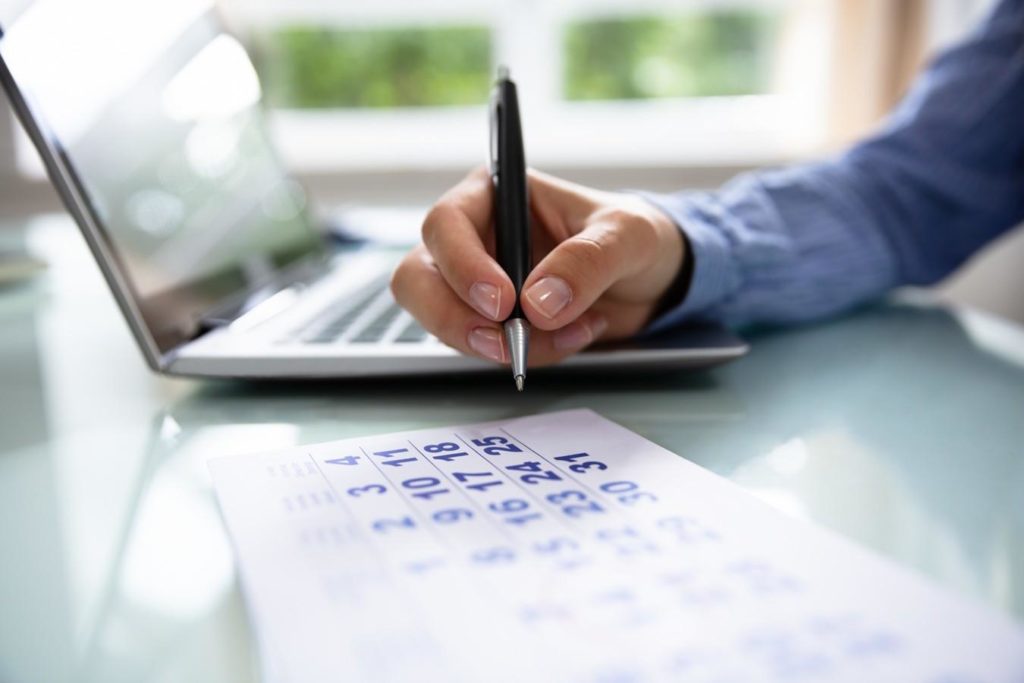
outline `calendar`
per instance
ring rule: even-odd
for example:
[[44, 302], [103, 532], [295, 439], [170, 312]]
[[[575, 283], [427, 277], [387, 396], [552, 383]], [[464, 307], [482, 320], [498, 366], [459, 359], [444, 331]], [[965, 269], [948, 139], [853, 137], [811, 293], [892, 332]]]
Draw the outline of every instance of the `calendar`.
[[782, 515], [729, 482], [585, 409], [487, 423], [359, 438], [265, 454], [219, 458], [209, 463], [216, 492], [237, 555], [243, 588], [268, 681], [541, 681], [590, 683], [792, 681], [936, 683], [1024, 682], [1024, 630], [1010, 619], [940, 589], [932, 583], [818, 527]]

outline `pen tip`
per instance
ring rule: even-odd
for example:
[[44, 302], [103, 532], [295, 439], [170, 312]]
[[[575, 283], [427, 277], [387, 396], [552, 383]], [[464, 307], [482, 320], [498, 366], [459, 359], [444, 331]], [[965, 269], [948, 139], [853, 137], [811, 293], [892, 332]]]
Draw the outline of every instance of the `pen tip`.
[[521, 375], [517, 375], [515, 378], [515, 383], [518, 391], [521, 392], [524, 390], [524, 386], [525, 378]]

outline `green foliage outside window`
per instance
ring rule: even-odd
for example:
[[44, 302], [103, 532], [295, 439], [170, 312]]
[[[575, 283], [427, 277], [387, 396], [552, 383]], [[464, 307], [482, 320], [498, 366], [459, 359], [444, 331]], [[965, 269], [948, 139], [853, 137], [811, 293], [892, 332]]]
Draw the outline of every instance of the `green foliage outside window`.
[[719, 11], [676, 16], [622, 17], [585, 20], [569, 25], [564, 35], [564, 96], [570, 100], [610, 100], [743, 95], [766, 92], [768, 85], [775, 22], [771, 14], [753, 11]]
[[383, 108], [475, 104], [486, 101], [492, 77], [490, 31], [487, 27], [455, 26], [421, 28], [343, 29], [293, 25], [272, 32], [257, 43], [256, 60], [270, 105], [288, 108]]
[[[317, 109], [344, 108], [390, 108], [479, 104], [486, 102], [493, 75], [493, 33], [487, 26], [462, 26], [354, 29], [291, 24], [257, 37], [253, 51], [271, 107]], [[563, 28], [563, 97], [568, 100], [618, 100], [739, 95], [767, 91], [775, 23], [771, 13], [737, 10], [693, 13], [673, 16], [635, 16], [579, 20]]]

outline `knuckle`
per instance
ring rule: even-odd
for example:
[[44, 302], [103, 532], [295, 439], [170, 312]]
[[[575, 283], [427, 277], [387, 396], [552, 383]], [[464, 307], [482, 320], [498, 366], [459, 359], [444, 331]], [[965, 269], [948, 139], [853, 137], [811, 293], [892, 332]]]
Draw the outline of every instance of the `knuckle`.
[[407, 290], [406, 284], [408, 280], [410, 268], [408, 256], [399, 263], [399, 265], [392, 271], [389, 283], [390, 290], [395, 299], [399, 304], [403, 303], [404, 295]]
[[620, 272], [629, 265], [625, 260], [632, 260], [634, 250], [631, 247], [632, 238], [629, 231], [624, 229], [618, 224], [605, 223], [600, 229], [592, 229], [573, 237], [574, 246], [571, 256], [573, 261], [569, 266], [578, 269], [589, 277], [599, 274], [605, 275]]
[[411, 301], [416, 290], [423, 287], [430, 271], [430, 258], [423, 246], [418, 246], [405, 255], [391, 274], [389, 285], [391, 291], [396, 301], [404, 306]]
[[613, 204], [602, 207], [594, 216], [598, 220], [614, 225], [629, 226], [637, 217], [636, 212], [631, 209], [618, 204]]
[[422, 225], [421, 232], [421, 236], [424, 244], [430, 245], [437, 237], [445, 224], [452, 220], [452, 209], [446, 202], [439, 202], [433, 206], [427, 214]]
[[629, 227], [631, 239], [637, 249], [644, 254], [652, 254], [657, 250], [659, 242], [659, 237], [656, 225], [647, 215], [637, 215], [635, 222]]
[[622, 253], [642, 260], [648, 258], [658, 249], [658, 233], [656, 225], [644, 207], [620, 206], [608, 207], [602, 217], [611, 227], [609, 231], [610, 235], [608, 239], [616, 242], [615, 246], [622, 248]]
[[573, 248], [567, 251], [567, 256], [570, 261], [568, 265], [571, 272], [596, 273], [606, 269], [609, 261], [609, 252], [607, 243], [605, 238], [596, 236], [578, 236], [573, 242]]

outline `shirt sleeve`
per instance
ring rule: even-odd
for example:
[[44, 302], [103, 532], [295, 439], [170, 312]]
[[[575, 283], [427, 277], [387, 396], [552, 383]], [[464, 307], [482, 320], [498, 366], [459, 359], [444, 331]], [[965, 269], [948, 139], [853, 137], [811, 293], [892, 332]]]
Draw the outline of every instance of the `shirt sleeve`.
[[713, 319], [735, 326], [800, 322], [837, 313], [904, 284], [932, 284], [955, 269], [983, 245], [1024, 219], [1024, 0], [1003, 0], [972, 36], [934, 61], [879, 134], [836, 158], [819, 163], [741, 176], [717, 192], [643, 196], [666, 212], [685, 233], [694, 259], [692, 281], [684, 301], [653, 322], [648, 331], [655, 332], [687, 319]]

